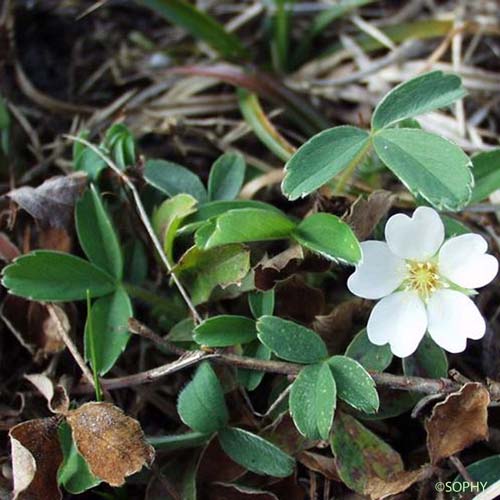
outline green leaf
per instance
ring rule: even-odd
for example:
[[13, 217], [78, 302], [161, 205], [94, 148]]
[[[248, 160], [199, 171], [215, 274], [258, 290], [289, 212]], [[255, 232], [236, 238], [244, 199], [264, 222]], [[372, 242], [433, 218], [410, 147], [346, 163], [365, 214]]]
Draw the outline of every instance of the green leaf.
[[[490, 486], [499, 481], [500, 481], [500, 453], [475, 462], [467, 466], [466, 469], [469, 475], [476, 483], [477, 480]], [[459, 474], [455, 478], [451, 486], [453, 492], [461, 492], [470, 491], [471, 483]], [[463, 498], [460, 495], [453, 498]], [[455, 483], [463, 483], [460, 485]], [[467, 486], [469, 490], [466, 489]]]
[[295, 462], [293, 458], [268, 441], [243, 429], [229, 427], [219, 432], [219, 440], [222, 448], [229, 457], [236, 462], [251, 471], [257, 474], [274, 476], [275, 477], [287, 477], [293, 473]]
[[355, 264], [359, 262], [362, 257], [362, 253], [360, 245], [350, 226], [334, 215], [323, 213], [317, 213], [306, 218], [298, 225], [292, 233], [292, 237], [299, 243], [305, 247], [324, 256], [329, 259]]
[[401, 120], [408, 119], [451, 104], [468, 94], [462, 86], [461, 79], [455, 74], [446, 74], [441, 71], [433, 71], [416, 77], [400, 84], [390, 91], [378, 104], [372, 116], [372, 129], [376, 130], [390, 126]]
[[193, 232], [201, 226], [208, 220], [218, 216], [231, 210], [248, 208], [268, 210], [281, 214], [282, 212], [272, 205], [263, 202], [252, 200], [218, 200], [204, 203], [198, 206], [198, 210], [193, 214], [187, 217], [184, 222], [186, 224], [179, 230], [183, 234], [189, 234]]
[[118, 123], [113, 125], [107, 130], [104, 142], [105, 146], [110, 150], [113, 159], [115, 163], [121, 170], [125, 170], [128, 166], [135, 165], [136, 161], [134, 137], [126, 126], [122, 123]]
[[244, 180], [246, 167], [244, 157], [239, 153], [233, 153], [229, 152], [222, 155], [216, 160], [211, 169], [208, 182], [208, 196], [210, 200], [232, 200], [238, 196]]
[[368, 371], [383, 371], [391, 364], [393, 357], [392, 353], [388, 344], [382, 346], [378, 346], [370, 342], [365, 329], [363, 329], [355, 336], [345, 351], [345, 355], [357, 361]]
[[94, 264], [110, 274], [118, 280], [121, 279], [123, 272], [123, 258], [118, 238], [108, 214], [94, 185], [91, 186], [77, 203], [75, 208], [76, 228], [81, 246], [89, 260]]
[[403, 463], [398, 453], [355, 419], [347, 414], [337, 413], [334, 423], [331, 438], [331, 447], [335, 457], [338, 474], [344, 483], [350, 488], [360, 494], [364, 494], [368, 481], [378, 477], [383, 480], [404, 470]]
[[12, 294], [39, 301], [69, 301], [86, 299], [88, 289], [91, 297], [99, 297], [113, 292], [116, 287], [114, 280], [108, 274], [87, 261], [75, 256], [60, 252], [41, 250], [37, 250], [16, 259], [3, 269], [2, 283]]
[[254, 320], [243, 316], [229, 315], [220, 315], [209, 318], [203, 322], [194, 329], [194, 339], [198, 344], [210, 347], [222, 347], [251, 342], [256, 339], [256, 326]]
[[410, 356], [402, 359], [404, 375], [424, 377], [427, 378], [439, 378], [448, 376], [448, 362], [446, 354], [441, 347], [436, 344], [429, 335], [426, 334], [417, 349], [415, 353]]
[[224, 27], [218, 23], [215, 19], [195, 7], [185, 0], [135, 0], [140, 4], [147, 6], [154, 10], [174, 24], [183, 28], [196, 38], [204, 41], [217, 51], [223, 58], [235, 58], [240, 59], [246, 56], [246, 50], [235, 35], [226, 31]]
[[[266, 373], [256, 370], [238, 369], [237, 375], [239, 383], [244, 386], [247, 390], [252, 391], [256, 389], [260, 384], [265, 374]], [[260, 360], [271, 360], [271, 352], [267, 347], [257, 340], [254, 341], [243, 346], [243, 355]]]
[[217, 377], [209, 363], [205, 361], [198, 368], [192, 381], [183, 389], [178, 398], [177, 409], [181, 419], [188, 426], [195, 431], [206, 434], [215, 432], [225, 427], [229, 419], [228, 411], [225, 403], [223, 390]]
[[[119, 287], [114, 293], [97, 299], [92, 306], [91, 311], [91, 316], [95, 354], [95, 368], [100, 375], [104, 375], [112, 368], [119, 357], [124, 350], [130, 337], [128, 329], [128, 321], [133, 315], [133, 310], [129, 297], [123, 288]], [[89, 317], [85, 326], [85, 356], [87, 360], [92, 360], [91, 352], [89, 322]]]
[[273, 289], [266, 291], [255, 291], [248, 294], [248, 301], [250, 309], [254, 317], [257, 319], [262, 316], [267, 315], [272, 315], [274, 311], [275, 297], [275, 293]]
[[189, 317], [185, 318], [174, 325], [170, 330], [167, 336], [167, 339], [172, 342], [193, 342], [193, 332], [195, 325], [193, 318]]
[[482, 152], [473, 156], [472, 158], [474, 181], [474, 185], [471, 198], [470, 203], [477, 203], [489, 197], [494, 192], [500, 188], [500, 149], [496, 149], [491, 151]]
[[362, 365], [356, 361], [345, 356], [333, 356], [327, 362], [333, 374], [337, 387], [338, 397], [339, 397], [353, 407], [366, 413], [373, 413], [377, 411], [379, 407], [379, 399], [375, 384], [372, 378]]
[[155, 232], [158, 236], [163, 245], [166, 256], [171, 262], [173, 259], [173, 245], [177, 230], [186, 216], [196, 211], [195, 207], [197, 202], [195, 198], [188, 194], [178, 194], [171, 198], [166, 200], [153, 212], [152, 221], [153, 227]]
[[58, 435], [61, 448], [63, 455], [63, 461], [58, 471], [57, 476], [58, 484], [62, 485], [66, 491], [72, 494], [77, 495], [100, 484], [101, 480], [94, 476], [91, 472], [85, 460], [79, 453], [73, 441], [72, 436], [71, 429], [65, 421], [58, 428]]
[[351, 126], [341, 126], [326, 130], [314, 136], [301, 146], [285, 166], [286, 175], [282, 184], [283, 193], [292, 200], [305, 196], [323, 185], [341, 171], [360, 161], [369, 148], [370, 142], [369, 134], [365, 131]]
[[319, 335], [313, 331], [296, 323], [273, 316], [263, 316], [258, 320], [257, 325], [258, 336], [261, 341], [279, 357], [289, 361], [306, 364], [316, 363], [324, 359], [328, 356], [326, 345]]
[[[102, 170], [107, 167], [105, 160], [94, 151], [78, 141], [73, 141], [73, 161], [75, 170], [80, 170], [86, 172], [91, 181], [96, 181], [98, 178]], [[78, 137], [87, 140], [89, 137], [89, 131], [83, 131], [78, 134]]]
[[471, 162], [467, 155], [456, 145], [436, 135], [417, 129], [383, 129], [375, 135], [373, 140], [376, 153], [387, 166], [414, 195], [419, 194], [438, 209], [458, 210], [468, 203], [471, 193], [473, 179], [470, 168]]
[[289, 237], [292, 231], [295, 227], [295, 223], [281, 213], [265, 210], [248, 208], [239, 210], [231, 210], [221, 215], [215, 221], [209, 221], [196, 232], [195, 237], [195, 242], [198, 247], [207, 249], [226, 244], [282, 239]]
[[195, 246], [190, 248], [179, 260], [174, 269], [189, 290], [194, 305], [206, 302], [210, 297], [211, 293], [217, 286], [226, 287], [230, 285], [239, 283], [248, 274], [250, 267], [250, 251], [239, 244], [234, 244], [207, 250], [203, 250]]
[[307, 366], [302, 369], [292, 385], [289, 402], [291, 415], [296, 426], [300, 433], [311, 440], [327, 439], [332, 425], [336, 402], [336, 383], [329, 366], [325, 363]]
[[159, 159], [147, 160], [144, 172], [144, 179], [151, 185], [171, 197], [182, 193], [191, 195], [200, 202], [206, 201], [207, 197], [206, 189], [198, 176], [186, 168], [173, 162]]
[[452, 237], [470, 233], [472, 232], [471, 229], [461, 222], [456, 219], [446, 215], [440, 213], [440, 216], [444, 225], [445, 231], [445, 240]]

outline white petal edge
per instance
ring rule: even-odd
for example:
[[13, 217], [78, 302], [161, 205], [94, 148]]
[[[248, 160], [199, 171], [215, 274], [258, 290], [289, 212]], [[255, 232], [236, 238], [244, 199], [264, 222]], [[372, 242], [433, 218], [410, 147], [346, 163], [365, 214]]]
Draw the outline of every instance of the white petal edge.
[[494, 279], [498, 271], [498, 260], [493, 256], [486, 253], [488, 245], [485, 239], [481, 235], [471, 233], [458, 236], [450, 239], [444, 243], [439, 253], [439, 270], [442, 275], [454, 283], [464, 288], [471, 289], [478, 288], [486, 285]]
[[414, 212], [411, 218], [404, 214], [397, 214], [388, 219], [385, 229], [386, 240], [392, 252], [401, 258], [422, 261], [429, 259], [435, 255], [444, 241], [444, 226], [438, 213], [433, 209], [429, 207], [418, 207]]
[[417, 293], [409, 291], [401, 291], [389, 295], [376, 304], [370, 315], [367, 326], [367, 334], [370, 341], [376, 345], [383, 345], [389, 342], [392, 353], [401, 358], [409, 356], [415, 352], [427, 329], [427, 314], [425, 306]]
[[406, 274], [406, 266], [404, 260], [394, 255], [385, 242], [375, 241], [370, 240], [361, 243], [363, 258], [362, 262], [357, 266], [355, 271], [349, 278], [347, 282], [348, 289], [355, 295], [368, 299], [378, 299], [388, 295], [398, 288], [402, 283]]
[[480, 312], [472, 300], [467, 296], [459, 291], [451, 290], [439, 290], [432, 295], [427, 304], [428, 318], [428, 331], [433, 340], [440, 346], [447, 351], [453, 353], [458, 353], [465, 350], [467, 338], [475, 339], [479, 339], [483, 337], [486, 329], [485, 321]]

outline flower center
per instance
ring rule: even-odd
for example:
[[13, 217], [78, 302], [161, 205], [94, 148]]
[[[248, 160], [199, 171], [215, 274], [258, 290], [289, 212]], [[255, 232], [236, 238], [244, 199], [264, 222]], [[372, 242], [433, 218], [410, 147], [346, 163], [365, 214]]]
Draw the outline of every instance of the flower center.
[[408, 270], [406, 281], [405, 279], [406, 289], [416, 291], [425, 301], [428, 297], [444, 284], [440, 280], [437, 264], [432, 262], [420, 262], [408, 261], [406, 265]]

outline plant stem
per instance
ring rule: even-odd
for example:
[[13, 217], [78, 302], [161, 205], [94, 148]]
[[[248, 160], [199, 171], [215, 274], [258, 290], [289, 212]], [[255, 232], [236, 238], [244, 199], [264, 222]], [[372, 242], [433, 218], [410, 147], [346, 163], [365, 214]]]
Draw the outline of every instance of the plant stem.
[[87, 289], [87, 323], [89, 340], [89, 344], [91, 361], [95, 391], [96, 401], [102, 401], [102, 393], [97, 370], [97, 359], [93, 326], [91, 307], [90, 291]]
[[370, 138], [365, 145], [351, 161], [347, 167], [343, 171], [339, 176], [334, 190], [334, 195], [339, 195], [343, 194], [345, 186], [350, 179], [353, 175], [356, 168], [368, 153], [370, 151], [372, 143]]

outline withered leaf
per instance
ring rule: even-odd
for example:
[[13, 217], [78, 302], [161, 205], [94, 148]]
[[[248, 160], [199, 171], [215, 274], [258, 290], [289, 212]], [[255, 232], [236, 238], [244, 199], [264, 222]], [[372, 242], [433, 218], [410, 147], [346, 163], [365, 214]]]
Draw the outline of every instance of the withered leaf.
[[[33, 302], [13, 295], [7, 295], [0, 309], [0, 316], [18, 340], [34, 357], [36, 362], [64, 350], [65, 345], [59, 334], [58, 326], [50, 315], [46, 305], [37, 302]], [[63, 308], [55, 304], [53, 308], [58, 316], [60, 323], [69, 332], [70, 326], [69, 320]]]
[[368, 238], [372, 233], [376, 226], [389, 210], [392, 204], [394, 196], [390, 191], [379, 190], [373, 192], [366, 200], [360, 197], [353, 204], [349, 212], [343, 219], [349, 224], [353, 230], [357, 238], [362, 241]]
[[44, 500], [51, 499], [56, 500], [62, 498], [57, 481], [57, 472], [63, 458], [58, 438], [57, 429], [59, 422], [58, 417], [30, 420], [17, 425], [10, 430], [9, 435], [11, 440], [14, 489], [14, 500]]
[[389, 477], [384, 479], [375, 476], [370, 478], [365, 488], [365, 494], [370, 495], [372, 499], [381, 500], [390, 496], [404, 492], [414, 484], [429, 478], [433, 473], [433, 466], [425, 465], [419, 469], [410, 471], [402, 471], [394, 474]]
[[122, 410], [109, 403], [89, 402], [67, 414], [67, 421], [71, 428], [74, 442], [79, 452], [86, 461], [92, 473], [112, 486], [120, 486], [125, 483], [125, 478], [139, 471], [144, 465], [150, 466], [154, 459], [154, 449], [146, 442], [145, 437], [139, 422], [125, 415]]
[[16, 245], [15, 245], [5, 233], [0, 232], [0, 259], [8, 263], [20, 255], [20, 252]]
[[62, 385], [56, 384], [47, 376], [43, 374], [29, 374], [24, 377], [35, 386], [42, 395], [46, 398], [49, 408], [53, 413], [65, 415], [68, 412], [70, 404], [69, 398], [66, 389]]
[[334, 458], [308, 451], [303, 451], [296, 457], [299, 462], [312, 471], [317, 472], [321, 474], [328, 479], [334, 481], [340, 481], [340, 480]]
[[254, 279], [256, 288], [263, 291], [269, 290], [274, 287], [277, 281], [283, 280], [292, 274], [297, 271], [300, 263], [304, 257], [303, 251], [301, 245], [295, 245], [282, 252], [270, 258], [266, 256], [259, 262], [255, 268], [255, 275]]
[[6, 195], [39, 222], [41, 226], [48, 226], [58, 228], [63, 228], [68, 227], [73, 217], [73, 209], [75, 202], [82, 192], [86, 184], [86, 174], [82, 172], [77, 172], [64, 176], [59, 176], [48, 179], [39, 186], [35, 188], [29, 186], [25, 186], [12, 190]]
[[460, 391], [450, 394], [443, 402], [436, 404], [431, 415], [425, 424], [427, 435], [427, 447], [432, 464], [436, 464], [441, 460], [457, 453], [476, 442], [488, 438], [488, 414], [487, 410], [490, 399], [488, 391], [479, 383], [471, 382], [464, 385]]

